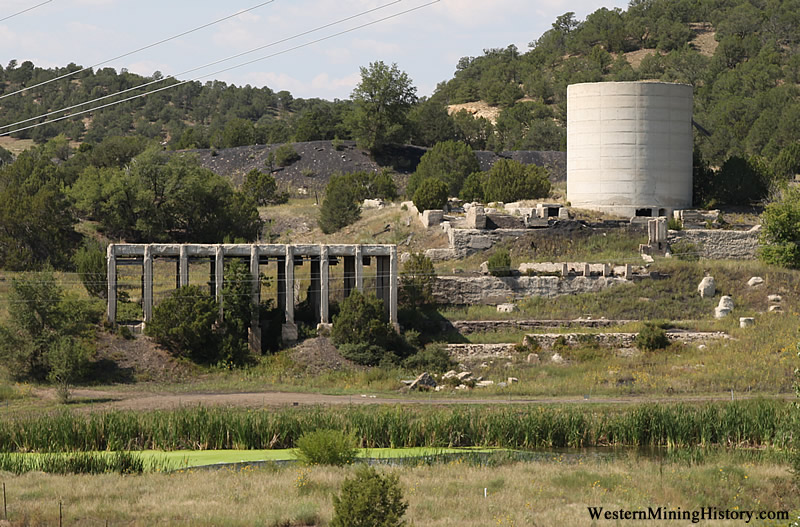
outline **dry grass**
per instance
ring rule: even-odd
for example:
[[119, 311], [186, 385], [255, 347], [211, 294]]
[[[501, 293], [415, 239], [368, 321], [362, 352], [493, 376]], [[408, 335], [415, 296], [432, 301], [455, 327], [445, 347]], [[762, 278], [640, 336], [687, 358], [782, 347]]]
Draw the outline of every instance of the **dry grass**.
[[0, 146], [15, 155], [18, 155], [22, 152], [34, 146], [35, 142], [29, 139], [18, 139], [7, 136], [3, 137], [0, 137]]
[[[725, 454], [697, 466], [624, 456], [611, 460], [555, 456], [549, 461], [514, 464], [491, 468], [476, 467], [456, 461], [445, 465], [381, 469], [398, 473], [405, 498], [410, 504], [405, 518], [411, 525], [438, 527], [460, 526], [589, 525], [588, 506], [635, 510], [651, 507], [690, 510], [711, 506], [723, 509], [786, 510], [797, 510], [799, 502], [786, 467], [775, 463], [742, 463]], [[352, 473], [353, 468], [293, 468], [198, 471], [138, 476], [54, 476], [35, 473], [17, 477], [2, 476], [7, 485], [10, 520], [16, 525], [56, 525], [58, 518], [58, 501], [63, 503], [64, 525], [180, 525], [251, 526], [327, 525], [333, 515], [332, 496], [337, 493], [343, 479]], [[732, 522], [712, 522], [716, 525], [740, 525]], [[647, 525], [667, 525], [675, 522], [652, 522]]]

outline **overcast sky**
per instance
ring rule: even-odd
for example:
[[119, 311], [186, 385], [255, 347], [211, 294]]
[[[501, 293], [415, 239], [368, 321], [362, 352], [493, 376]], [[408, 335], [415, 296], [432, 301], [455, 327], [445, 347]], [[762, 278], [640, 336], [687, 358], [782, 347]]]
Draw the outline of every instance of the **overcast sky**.
[[[598, 8], [626, 8], [628, 0], [442, 0], [432, 6], [316, 44], [201, 79], [216, 79], [239, 85], [267, 86], [276, 91], [287, 89], [296, 97], [347, 98], [360, 79], [359, 68], [377, 60], [396, 64], [411, 77], [420, 95], [431, 95], [438, 82], [451, 78], [459, 57], [481, 55], [484, 48], [505, 47], [513, 43], [523, 50], [550, 27], [556, 16], [572, 10], [580, 20]], [[0, 22], [0, 61], [4, 67], [11, 59], [29, 60], [42, 67], [64, 66], [70, 62], [90, 66], [260, 4], [266, 0], [230, 0], [225, 2], [202, 0], [52, 0], [42, 6]], [[149, 76], [156, 70], [183, 80], [199, 77], [424, 4], [431, 0], [404, 0], [371, 14], [201, 71], [180, 75], [187, 70], [301, 33], [388, 3], [394, 0], [276, 0], [269, 4], [181, 38], [104, 65]], [[46, 0], [0, 0], [0, 19], [36, 5]]]

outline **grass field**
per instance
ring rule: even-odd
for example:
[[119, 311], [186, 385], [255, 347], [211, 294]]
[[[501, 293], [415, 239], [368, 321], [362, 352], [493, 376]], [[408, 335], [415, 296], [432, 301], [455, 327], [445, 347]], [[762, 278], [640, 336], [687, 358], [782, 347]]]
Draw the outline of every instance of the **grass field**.
[[[439, 527], [590, 525], [588, 506], [633, 510], [662, 507], [668, 510], [698, 511], [701, 506], [735, 510], [790, 511], [794, 519], [800, 514], [799, 493], [784, 465], [772, 462], [744, 461], [735, 454], [719, 452], [698, 463], [646, 459], [635, 456], [612, 459], [554, 457], [548, 461], [511, 464], [486, 468], [455, 460], [450, 463], [415, 467], [384, 467], [379, 470], [396, 473], [409, 507], [405, 517], [410, 525]], [[338, 493], [343, 479], [353, 474], [353, 468], [305, 467], [267, 467], [208, 471], [187, 470], [177, 473], [140, 475], [57, 476], [34, 473], [13, 477], [2, 473], [7, 490], [9, 520], [15, 525], [57, 525], [60, 501], [65, 525], [103, 526], [108, 525], [145, 526], [153, 525], [240, 526], [263, 525], [270, 527], [327, 525], [333, 515], [332, 496]], [[743, 525], [742, 521], [702, 522], [698, 525], [728, 526]], [[692, 522], [656, 521], [646, 525], [688, 525]], [[788, 525], [785, 521], [755, 522], [759, 525]]]

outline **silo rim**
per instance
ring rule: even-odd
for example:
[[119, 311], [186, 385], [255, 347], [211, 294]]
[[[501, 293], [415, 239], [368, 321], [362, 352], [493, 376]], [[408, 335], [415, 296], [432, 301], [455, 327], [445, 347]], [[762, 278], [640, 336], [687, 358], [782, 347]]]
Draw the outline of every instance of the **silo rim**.
[[569, 84], [568, 87], [574, 86], [597, 85], [603, 84], [608, 85], [614, 84], [619, 85], [630, 84], [628, 85], [645, 84], [656, 84], [672, 86], [685, 86], [693, 88], [693, 84], [660, 81], [654, 80], [642, 80], [638, 81], [610, 81], [592, 82], [588, 82]]

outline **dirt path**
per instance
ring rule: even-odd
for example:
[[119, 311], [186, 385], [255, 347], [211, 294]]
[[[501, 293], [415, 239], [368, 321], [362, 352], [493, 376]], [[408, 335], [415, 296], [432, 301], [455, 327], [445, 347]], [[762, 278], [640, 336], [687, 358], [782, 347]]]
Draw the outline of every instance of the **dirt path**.
[[[730, 394], [664, 397], [644, 396], [618, 397], [594, 397], [587, 399], [581, 396], [557, 397], [522, 397], [518, 398], [486, 397], [480, 398], [470, 397], [408, 396], [387, 397], [366, 394], [352, 395], [331, 395], [312, 393], [274, 392], [212, 393], [156, 393], [140, 391], [117, 392], [88, 390], [74, 390], [73, 401], [82, 404], [81, 409], [85, 411], [129, 410], [151, 410], [198, 406], [220, 406], [252, 408], [320, 405], [410, 404], [433, 405], [447, 405], [464, 404], [473, 405], [496, 404], [622, 404], [726, 401], [731, 400]], [[55, 391], [48, 389], [36, 390], [36, 395], [44, 399], [55, 399]], [[755, 396], [733, 394], [737, 400], [756, 398]], [[771, 396], [777, 398], [792, 398], [791, 393]]]

